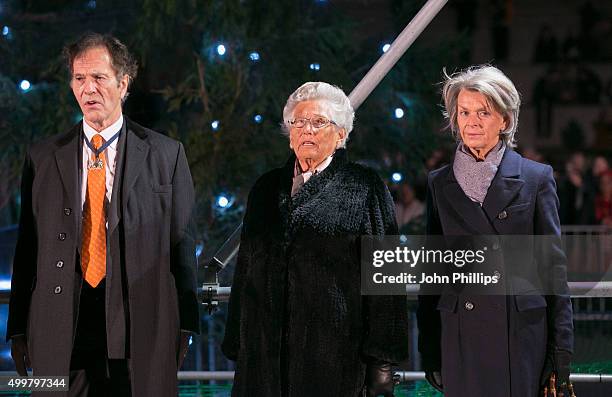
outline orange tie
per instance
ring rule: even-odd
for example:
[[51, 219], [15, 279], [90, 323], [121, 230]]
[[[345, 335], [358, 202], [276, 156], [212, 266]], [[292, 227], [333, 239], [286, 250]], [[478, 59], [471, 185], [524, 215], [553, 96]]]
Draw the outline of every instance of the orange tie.
[[[102, 152], [97, 159], [93, 154], [89, 164], [88, 169], [86, 199], [83, 214], [83, 226], [82, 255], [81, 266], [84, 278], [94, 289], [106, 275], [106, 218], [104, 210], [106, 165], [104, 152]], [[92, 137], [92, 145], [97, 150], [103, 145], [104, 140], [100, 134], [97, 134]]]

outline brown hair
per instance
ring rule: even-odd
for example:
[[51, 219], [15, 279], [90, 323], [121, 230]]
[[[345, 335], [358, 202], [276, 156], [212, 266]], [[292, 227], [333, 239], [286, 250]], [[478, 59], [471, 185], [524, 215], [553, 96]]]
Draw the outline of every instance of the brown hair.
[[129, 52], [126, 46], [118, 39], [108, 34], [101, 34], [92, 32], [88, 32], [83, 35], [73, 42], [65, 46], [63, 50], [63, 54], [67, 64], [67, 67], [71, 75], [73, 71], [73, 63], [76, 58], [88, 50], [93, 48], [100, 47], [106, 48], [110, 56], [111, 64], [118, 80], [127, 75], [129, 79], [128, 88], [137, 75], [138, 64], [136, 60]]

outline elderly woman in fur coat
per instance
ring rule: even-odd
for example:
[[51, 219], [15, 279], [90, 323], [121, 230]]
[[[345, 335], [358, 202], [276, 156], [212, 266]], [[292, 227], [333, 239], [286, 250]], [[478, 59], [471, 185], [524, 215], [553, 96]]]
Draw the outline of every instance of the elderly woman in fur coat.
[[362, 296], [360, 292], [359, 240], [362, 235], [384, 235], [397, 233], [392, 199], [385, 185], [375, 172], [348, 160], [345, 145], [353, 126], [354, 112], [346, 95], [339, 88], [323, 82], [309, 82], [298, 88], [288, 99], [283, 112], [284, 124], [289, 136], [289, 145], [293, 152], [284, 166], [264, 174], [255, 184], [250, 193], [243, 225], [240, 249], [235, 271], [222, 350], [227, 357], [237, 362], [232, 396], [339, 397], [393, 395], [392, 364], [404, 360], [408, 352], [407, 309], [405, 296]]

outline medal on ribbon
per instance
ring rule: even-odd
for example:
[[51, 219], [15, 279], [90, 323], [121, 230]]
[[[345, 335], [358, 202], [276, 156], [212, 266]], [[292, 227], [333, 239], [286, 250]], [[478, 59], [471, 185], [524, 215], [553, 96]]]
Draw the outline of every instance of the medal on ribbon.
[[102, 169], [104, 168], [104, 164], [102, 160], [100, 158], [96, 158], [96, 160], [94, 161], [88, 160], [88, 169]]

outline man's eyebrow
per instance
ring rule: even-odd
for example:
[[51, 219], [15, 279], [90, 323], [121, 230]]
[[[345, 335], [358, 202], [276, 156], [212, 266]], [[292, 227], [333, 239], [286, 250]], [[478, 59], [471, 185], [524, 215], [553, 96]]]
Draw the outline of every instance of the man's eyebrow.
[[102, 72], [94, 71], [90, 73], [74, 73], [73, 76], [80, 76], [78, 77], [84, 76], [88, 74], [92, 76], [109, 76], [109, 74], [105, 72]]

